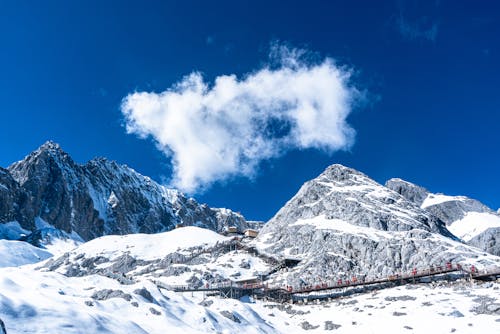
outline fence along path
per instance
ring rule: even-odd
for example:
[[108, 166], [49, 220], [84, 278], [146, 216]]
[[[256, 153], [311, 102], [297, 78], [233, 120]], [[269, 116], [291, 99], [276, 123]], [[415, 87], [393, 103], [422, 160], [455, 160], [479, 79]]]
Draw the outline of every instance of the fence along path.
[[[229, 280], [213, 284], [208, 284], [198, 287], [187, 285], [167, 285], [158, 281], [153, 281], [158, 287], [178, 292], [216, 292], [225, 297], [239, 297], [246, 294], [250, 294], [260, 297], [267, 297], [273, 299], [290, 299], [315, 292], [333, 291], [346, 288], [355, 287], [360, 287], [395, 282], [401, 284], [407, 284], [423, 278], [455, 273], [479, 280], [500, 277], [500, 267], [491, 267], [480, 271], [474, 266], [467, 268], [457, 263], [455, 265], [449, 262], [442, 266], [434, 266], [419, 270], [415, 268], [409, 273], [403, 274], [396, 274], [381, 278], [376, 278], [368, 280], [354, 277], [348, 280], [339, 279], [335, 281], [325, 282], [318, 284], [298, 287], [288, 286], [269, 286], [266, 282], [258, 283], [237, 283]], [[331, 294], [326, 294], [314, 297], [315, 299], [330, 298]]]

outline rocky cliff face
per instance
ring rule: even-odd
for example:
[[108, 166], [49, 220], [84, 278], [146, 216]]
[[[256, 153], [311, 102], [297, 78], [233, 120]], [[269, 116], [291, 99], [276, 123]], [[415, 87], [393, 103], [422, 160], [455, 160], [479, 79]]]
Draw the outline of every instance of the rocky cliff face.
[[467, 244], [478, 248], [495, 255], [500, 256], [500, 227], [487, 228], [484, 232], [477, 235], [468, 241], [467, 240]]
[[395, 192], [379, 184], [359, 171], [339, 165], [331, 165], [320, 176], [304, 184], [296, 195], [271, 219], [270, 223], [277, 222], [284, 224], [292, 223], [300, 219], [305, 219], [325, 215], [327, 219], [339, 219], [347, 221], [353, 225], [372, 228], [385, 231], [404, 231], [416, 228], [428, 231], [437, 232], [450, 236], [443, 223]]
[[411, 202], [419, 206], [423, 205], [422, 204], [429, 194], [429, 192], [425, 188], [418, 186], [414, 184], [398, 178], [394, 178], [387, 181], [385, 185], [388, 188], [398, 193]]
[[28, 229], [34, 228], [34, 221], [30, 218], [33, 216], [31, 203], [27, 194], [19, 185], [10, 174], [8, 170], [0, 168], [0, 222], [11, 222], [16, 221]]
[[178, 191], [166, 188], [128, 167], [103, 158], [94, 159], [83, 165], [76, 164], [67, 153], [62, 150], [58, 144], [47, 142], [23, 160], [15, 163], [7, 169], [0, 170], [0, 223], [18, 221], [23, 228], [32, 231], [36, 230], [35, 221], [45, 222], [69, 234], [74, 232], [84, 240], [89, 240], [107, 234], [154, 233], [171, 229], [178, 224], [203, 226], [219, 232], [229, 226], [236, 226], [242, 230], [250, 226], [241, 215], [226, 209], [215, 209], [186, 197]]
[[386, 182], [385, 186], [390, 189], [397, 192], [410, 201], [419, 206], [449, 225], [456, 221], [464, 218], [468, 212], [492, 212], [492, 210], [480, 202], [476, 200], [463, 196], [450, 196], [430, 193], [427, 189], [406, 181], [399, 179], [391, 179]]
[[333, 165], [326, 169], [319, 177], [304, 184], [296, 195], [264, 226], [255, 242], [256, 247], [268, 252], [301, 259], [300, 265], [290, 271], [286, 279], [294, 284], [317, 282], [318, 277], [340, 277], [355, 274], [374, 277], [417, 268], [425, 268], [431, 265], [442, 265], [448, 261], [464, 262], [473, 257], [486, 264], [496, 258], [486, 256], [480, 251], [460, 243], [446, 228], [444, 222], [403, 197], [399, 193], [377, 183], [358, 171], [339, 165]]
[[435, 217], [445, 222], [452, 232], [469, 244], [492, 254], [500, 256], [500, 215], [477, 200], [462, 196], [452, 196], [431, 193], [424, 188], [400, 179], [392, 179], [386, 182], [387, 187], [397, 192]]

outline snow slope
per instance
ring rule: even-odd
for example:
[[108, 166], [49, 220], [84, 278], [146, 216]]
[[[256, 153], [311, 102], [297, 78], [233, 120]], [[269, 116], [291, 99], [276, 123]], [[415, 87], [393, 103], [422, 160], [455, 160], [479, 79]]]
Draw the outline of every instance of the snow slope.
[[468, 212], [465, 217], [452, 223], [448, 228], [452, 233], [467, 242], [485, 231], [490, 228], [500, 228], [500, 216], [491, 213], [473, 212]]
[[35, 247], [28, 243], [20, 241], [0, 240], [0, 267], [14, 267], [39, 262], [48, 258], [52, 256], [52, 254], [46, 251], [39, 248]]
[[30, 233], [30, 231], [23, 229], [18, 222], [14, 221], [10, 222], [0, 224], [0, 239], [15, 240], [16, 240]]
[[208, 246], [230, 239], [219, 234], [207, 229], [192, 226], [188, 226], [167, 232], [155, 234], [132, 234], [120, 236], [104, 236], [90, 241], [75, 249], [73, 253], [84, 254], [88, 257], [100, 256], [104, 256], [112, 260], [122, 255], [125, 251], [131, 256], [137, 259], [144, 260], [152, 260], [160, 258], [181, 248], [187, 248], [199, 246]]
[[229, 249], [228, 245], [232, 238], [220, 235], [210, 230], [196, 227], [186, 227], [155, 235], [139, 234], [120, 236], [107, 236], [92, 240], [65, 254], [55, 257], [39, 266], [45, 270], [53, 271], [71, 277], [79, 277], [97, 274], [117, 279], [125, 283], [144, 281], [150, 281], [157, 282], [163, 286], [182, 285], [198, 286], [249, 277], [253, 277], [259, 273], [269, 271], [271, 265], [260, 258], [245, 251]]
[[352, 333], [384, 333], [388, 334], [413, 333], [500, 333], [500, 283], [471, 284], [467, 282], [420, 284], [387, 289], [306, 305], [277, 304], [273, 302], [255, 301], [247, 297], [239, 300], [208, 297], [201, 293], [176, 293], [160, 289], [148, 281], [129, 285], [123, 285], [114, 280], [96, 275], [71, 278], [52, 272], [40, 272], [32, 266], [0, 269], [0, 318], [4, 321], [9, 334], [32, 333], [82, 333], [152, 333], [316, 333]]
[[500, 283], [490, 283], [479, 285], [471, 285], [464, 282], [455, 284], [445, 284], [411, 285], [356, 295], [314, 305], [302, 305], [284, 306], [273, 304], [258, 303], [254, 307], [257, 313], [271, 315], [269, 322], [281, 333], [383, 333], [387, 334], [420, 333], [500, 333]]
[[467, 198], [463, 196], [452, 196], [441, 194], [435, 194], [429, 193], [422, 204], [421, 203], [421, 208], [425, 209], [426, 208], [430, 206], [441, 204], [445, 202], [454, 201], [463, 201], [467, 200]]
[[[40, 263], [18, 267], [0, 268], [0, 319], [4, 320], [8, 334], [33, 333], [152, 333], [328, 333], [335, 328], [335, 333], [448, 333], [454, 330], [458, 333], [497, 333], [500, 328], [500, 283], [472, 284], [465, 282], [421, 284], [383, 290], [304, 305], [279, 304], [266, 301], [254, 301], [246, 296], [242, 300], [224, 299], [202, 293], [176, 293], [163, 288], [154, 281], [160, 281], [168, 285], [214, 279], [241, 279], [270, 268], [262, 259], [242, 250], [205, 253], [180, 264], [170, 261], [182, 254], [219, 244], [229, 239], [206, 229], [187, 227], [155, 235], [105, 236], [86, 243], [60, 257]], [[312, 228], [339, 234], [352, 233], [371, 240], [400, 239], [399, 234], [414, 239], [419, 235], [406, 235], [407, 231], [392, 232], [348, 224], [339, 220], [329, 220], [324, 217], [297, 220], [294, 224], [297, 228]], [[426, 236], [459, 256], [465, 246], [439, 235], [426, 232]], [[476, 257], [464, 259], [478, 265], [490, 259], [477, 251]], [[285, 270], [274, 273], [276, 279], [290, 273]], [[92, 272], [91, 268], [104, 270]]]
[[[231, 314], [237, 314], [239, 323], [229, 319], [218, 311], [204, 307], [182, 295], [167, 291], [160, 291], [152, 283], [144, 282], [132, 285], [120, 285], [117, 281], [97, 275], [73, 278], [69, 278], [53, 272], [45, 273], [28, 268], [0, 268], [0, 317], [5, 322], [8, 334], [27, 333], [49, 334], [60, 333], [126, 333], [130, 334], [159, 333], [274, 333], [273, 329], [267, 324], [247, 305], [236, 301], [228, 300], [218, 301], [221, 311], [225, 310]], [[115, 295], [108, 293], [109, 289], [115, 291]]]

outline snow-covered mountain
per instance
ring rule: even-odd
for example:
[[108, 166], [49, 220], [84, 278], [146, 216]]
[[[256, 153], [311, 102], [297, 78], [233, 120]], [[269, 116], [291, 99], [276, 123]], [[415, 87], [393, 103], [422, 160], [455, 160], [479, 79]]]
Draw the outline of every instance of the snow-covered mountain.
[[[134, 234], [101, 236], [85, 242], [70, 250], [35, 264], [51, 254], [23, 242], [3, 240], [0, 244], [0, 254], [11, 254], [4, 259], [6, 268], [0, 268], [0, 316], [9, 334], [30, 332], [39, 333], [230, 333], [379, 332], [398, 333], [499, 331], [500, 285], [495, 283], [473, 285], [452, 275], [453, 282], [444, 281], [355, 294], [364, 290], [345, 289], [342, 299], [327, 300], [301, 305], [254, 299], [246, 296], [238, 300], [219, 297], [210, 292], [173, 292], [175, 286], [198, 288], [246, 279], [261, 279], [267, 287], [301, 286], [350, 279], [355, 275], [359, 280], [384, 277], [416, 268], [423, 269], [451, 262], [482, 269], [500, 266], [500, 258], [464, 244], [449, 231], [444, 221], [421, 206], [428, 197], [407, 187], [400, 191], [383, 186], [356, 170], [339, 165], [330, 166], [317, 178], [305, 183], [299, 191], [263, 228], [255, 240], [238, 240], [215, 232], [234, 222], [232, 211], [209, 208], [172, 190], [168, 190], [128, 168], [103, 159], [96, 159], [83, 166], [73, 163], [54, 144], [48, 143], [47, 159], [27, 158], [31, 163], [17, 163], [4, 173], [5, 184], [25, 195], [33, 211], [33, 226], [21, 224], [14, 200], [5, 206], [9, 222], [0, 225], [0, 234], [13, 237], [36, 231], [22, 238], [33, 244], [40, 243], [50, 251], [63, 241], [72, 241], [76, 235], [88, 235], [75, 224], [85, 217], [94, 217], [103, 234]], [[202, 225], [211, 229], [190, 226], [171, 230], [160, 222], [151, 222], [158, 233], [148, 234], [134, 232], [155, 232], [140, 224], [140, 219], [162, 218], [165, 211], [168, 224], [182, 221], [189, 225]], [[56, 229], [60, 216], [69, 217], [70, 223]], [[419, 204], [402, 196], [405, 192], [420, 200]], [[282, 266], [284, 258], [299, 264]]]
[[22, 160], [13, 164], [7, 169], [0, 169], [0, 224], [17, 222], [22, 229], [29, 231], [35, 231], [41, 228], [56, 228], [77, 239], [89, 240], [108, 234], [153, 233], [170, 230], [178, 224], [202, 226], [220, 232], [229, 226], [235, 226], [242, 230], [249, 227], [258, 227], [259, 223], [246, 222], [242, 215], [227, 209], [212, 208], [184, 195], [176, 190], [166, 188], [128, 167], [103, 158], [94, 159], [83, 165], [76, 164], [56, 143], [47, 142]]
[[374, 277], [431, 265], [442, 265], [447, 261], [467, 263], [472, 261], [477, 265], [488, 265], [499, 264], [500, 258], [487, 255], [475, 248], [465, 245], [449, 232], [443, 221], [401, 195], [397, 192], [381, 185], [360, 172], [340, 165], [332, 165], [316, 178], [305, 183], [294, 197], [264, 226], [255, 242], [256, 246], [270, 253], [302, 259], [300, 264], [283, 277], [289, 284], [312, 284], [318, 281], [318, 277], [348, 277], [355, 275], [362, 277]]
[[385, 182], [387, 187], [397, 192], [423, 209], [446, 223], [448, 229], [455, 235], [469, 244], [495, 255], [500, 255], [500, 214], [478, 201], [464, 196], [452, 196], [441, 194], [435, 194], [430, 192], [424, 188], [403, 180], [395, 178]]
[[[500, 327], [497, 320], [500, 315], [500, 283], [473, 284], [464, 281], [409, 285], [404, 287], [396, 287], [307, 304], [283, 304], [275, 301], [255, 300], [247, 296], [240, 299], [226, 299], [202, 292], [177, 293], [168, 289], [168, 285], [185, 284], [187, 277], [191, 284], [197, 284], [191, 277], [202, 276], [203, 282], [216, 282], [217, 277], [245, 278], [269, 267], [258, 258], [249, 253], [234, 249], [226, 252], [199, 252], [193, 257], [196, 250], [211, 249], [230, 239], [209, 230], [195, 227], [188, 227], [157, 234], [138, 234], [123, 236], [105, 236], [88, 242], [62, 256], [37, 264], [11, 268], [0, 268], [0, 316], [9, 334], [32, 333], [179, 333], [293, 333], [322, 332], [357, 333], [382, 332], [389, 333], [460, 332], [464, 333], [483, 332], [496, 333]], [[274, 276], [287, 276], [285, 270]]]

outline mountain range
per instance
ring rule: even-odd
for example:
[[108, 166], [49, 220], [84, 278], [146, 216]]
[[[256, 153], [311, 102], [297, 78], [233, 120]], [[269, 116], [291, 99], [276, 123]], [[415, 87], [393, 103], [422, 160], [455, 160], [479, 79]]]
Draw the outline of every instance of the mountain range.
[[[357, 170], [337, 164], [331, 165], [317, 177], [305, 183], [291, 199], [266, 223], [247, 221], [243, 216], [228, 209], [212, 208], [160, 184], [124, 165], [102, 158], [94, 159], [83, 165], [78, 164], [54, 142], [48, 142], [21, 160], [0, 171], [0, 271], [0, 317], [9, 333], [37, 332], [42, 333], [78, 333], [93, 332], [162, 333], [169, 330], [193, 333], [220, 332], [268, 333], [301, 332], [319, 328], [309, 322], [323, 323], [325, 332], [341, 328], [363, 331], [372, 330], [371, 314], [385, 318], [406, 315], [399, 307], [420, 311], [423, 306], [431, 308], [424, 315], [449, 332], [450, 316], [465, 330], [478, 313], [483, 315], [481, 328], [492, 328], [499, 322], [490, 317], [500, 315], [498, 284], [478, 287], [476, 294], [463, 290], [471, 285], [462, 281], [439, 289], [449, 297], [434, 296], [436, 285], [407, 287], [412, 291], [392, 290], [379, 296], [366, 294], [361, 306], [356, 299], [299, 308], [295, 306], [247, 299], [229, 300], [206, 295], [179, 295], [171, 289], [176, 286], [197, 288], [260, 278], [266, 286], [297, 288], [353, 279], [370, 281], [450, 263], [480, 270], [500, 268], [499, 245], [500, 215], [475, 199], [431, 193], [424, 188], [401, 179], [391, 179], [383, 185]], [[240, 231], [250, 228], [260, 230], [255, 239], [221, 235], [231, 226]], [[424, 332], [423, 323], [416, 318], [409, 322], [391, 321], [395, 333], [415, 327]], [[334, 309], [346, 319], [329, 319]], [[458, 308], [454, 303], [466, 304], [469, 309]], [[377, 323], [376, 332], [386, 329]], [[366, 319], [357, 314], [366, 310]], [[369, 305], [377, 300], [378, 306]]]
[[49, 141], [23, 159], [0, 171], [0, 224], [8, 224], [10, 229], [3, 228], [4, 238], [9, 231], [11, 238], [15, 238], [16, 233], [11, 232], [17, 228], [17, 235], [32, 233], [31, 241], [48, 231], [60, 231], [76, 240], [87, 241], [105, 235], [139, 233], [156, 233], [171, 230], [178, 224], [199, 226], [221, 232], [229, 226], [235, 226], [241, 231], [249, 227], [259, 228], [259, 222], [247, 222], [242, 215], [227, 209], [212, 208], [205, 204], [201, 204], [176, 190], [167, 188], [142, 175], [125, 165], [120, 165], [104, 158], [96, 158], [83, 165], [77, 164], [58, 144]]

